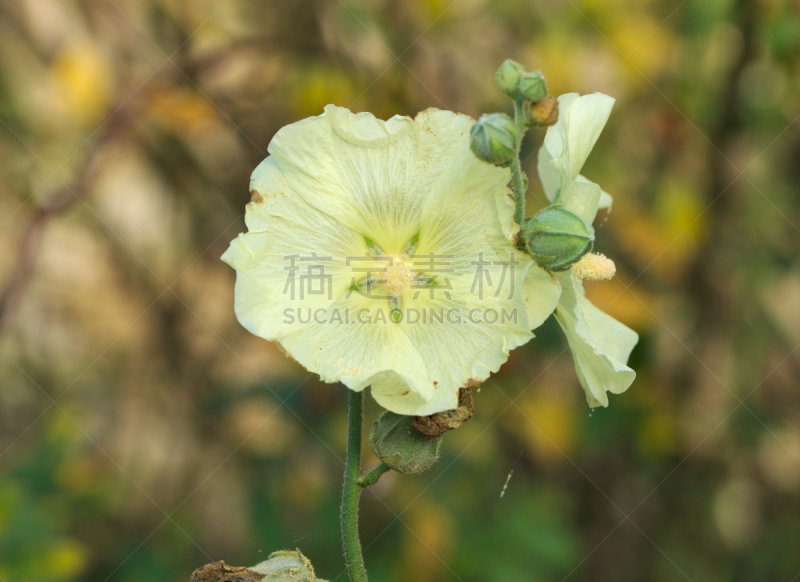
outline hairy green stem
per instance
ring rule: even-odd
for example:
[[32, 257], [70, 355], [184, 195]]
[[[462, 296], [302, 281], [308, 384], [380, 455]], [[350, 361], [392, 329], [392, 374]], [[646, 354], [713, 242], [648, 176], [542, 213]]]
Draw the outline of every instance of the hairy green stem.
[[511, 159], [510, 168], [512, 176], [512, 188], [514, 193], [516, 206], [514, 218], [517, 223], [521, 225], [525, 215], [525, 182], [524, 175], [522, 171], [519, 156], [522, 141], [526, 128], [524, 122], [524, 112], [522, 100], [516, 99], [514, 105], [514, 119], [520, 130], [521, 137], [516, 149], [516, 155]]
[[523, 101], [520, 99], [516, 99], [514, 102], [514, 121], [520, 126], [521, 130], [525, 131], [524, 120], [524, 112]]
[[512, 158], [510, 167], [512, 176], [512, 187], [514, 194], [516, 207], [514, 217], [516, 222], [521, 225], [525, 215], [525, 193], [524, 180], [518, 153]]
[[392, 469], [382, 461], [380, 464], [363, 474], [359, 480], [359, 485], [363, 488], [376, 484], [382, 475]]
[[341, 509], [341, 526], [343, 547], [346, 564], [351, 582], [367, 582], [367, 578], [358, 531], [358, 509], [360, 493], [362, 488], [359, 483], [361, 459], [362, 424], [363, 418], [363, 393], [349, 390], [349, 420], [346, 465], [344, 479]]

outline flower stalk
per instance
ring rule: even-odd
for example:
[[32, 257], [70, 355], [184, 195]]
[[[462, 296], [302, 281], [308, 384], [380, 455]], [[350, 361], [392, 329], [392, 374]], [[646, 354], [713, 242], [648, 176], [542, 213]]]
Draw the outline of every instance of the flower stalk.
[[521, 225], [525, 215], [525, 186], [524, 173], [522, 172], [521, 165], [518, 155], [513, 158], [510, 166], [512, 177], [512, 189], [514, 193], [516, 209], [514, 217], [516, 223]]
[[514, 99], [514, 121], [519, 129], [519, 139], [517, 145], [515, 154], [511, 160], [509, 166], [511, 173], [511, 183], [515, 201], [515, 211], [514, 218], [516, 223], [521, 225], [525, 217], [525, 194], [527, 189], [528, 181], [526, 176], [522, 170], [520, 158], [520, 152], [525, 133], [528, 127], [527, 122], [528, 115], [526, 115], [525, 101], [520, 95]]
[[349, 391], [348, 434], [346, 463], [344, 479], [341, 509], [341, 527], [343, 547], [347, 569], [351, 582], [367, 582], [367, 575], [364, 564], [361, 545], [358, 530], [358, 507], [362, 486], [360, 482], [361, 451], [363, 412], [363, 392]]
[[363, 474], [358, 481], [359, 487], [364, 488], [376, 484], [383, 474], [391, 470], [391, 468], [386, 463], [382, 462]]
[[514, 221], [521, 226], [525, 218], [525, 195], [529, 181], [521, 168], [520, 155], [521, 146], [526, 130], [531, 127], [554, 125], [558, 118], [558, 100], [548, 95], [546, 81], [541, 71], [526, 72], [522, 65], [512, 60], [506, 60], [495, 74], [495, 84], [512, 99], [514, 104], [514, 116], [513, 121], [503, 114], [490, 114], [482, 116], [475, 125], [471, 133], [471, 149], [479, 159], [497, 166], [508, 167], [511, 172], [511, 184], [515, 202]]

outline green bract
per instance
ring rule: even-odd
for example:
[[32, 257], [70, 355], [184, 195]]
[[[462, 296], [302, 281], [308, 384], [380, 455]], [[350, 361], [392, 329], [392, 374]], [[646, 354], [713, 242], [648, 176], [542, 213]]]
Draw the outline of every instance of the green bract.
[[507, 115], [498, 113], [483, 115], [473, 127], [470, 134], [470, 146], [475, 155], [483, 161], [499, 166], [507, 165], [517, 153], [521, 135], [518, 125]]
[[439, 452], [441, 444], [441, 438], [430, 439], [419, 432], [413, 427], [413, 417], [395, 414], [387, 410], [378, 420], [373, 423], [369, 437], [369, 445], [374, 454], [383, 462], [395, 471], [405, 474], [417, 474], [427, 470], [439, 459]]

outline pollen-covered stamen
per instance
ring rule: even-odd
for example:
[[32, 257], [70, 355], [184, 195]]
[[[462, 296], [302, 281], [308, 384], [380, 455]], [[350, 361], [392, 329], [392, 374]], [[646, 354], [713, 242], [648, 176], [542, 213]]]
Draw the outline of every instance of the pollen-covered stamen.
[[404, 292], [412, 286], [416, 273], [411, 270], [411, 266], [408, 261], [408, 257], [404, 257], [394, 256], [388, 261], [385, 269], [375, 277], [383, 283], [385, 289], [390, 296], [399, 297]]
[[614, 262], [603, 254], [593, 253], [588, 253], [572, 266], [572, 272], [578, 278], [592, 281], [601, 280], [610, 280], [615, 275], [616, 269]]

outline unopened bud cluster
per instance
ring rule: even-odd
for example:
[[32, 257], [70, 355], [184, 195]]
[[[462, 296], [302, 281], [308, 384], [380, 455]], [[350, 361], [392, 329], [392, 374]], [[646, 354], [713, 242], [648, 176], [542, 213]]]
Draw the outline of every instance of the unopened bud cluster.
[[548, 95], [546, 80], [540, 70], [528, 71], [519, 63], [512, 60], [506, 60], [498, 69], [495, 76], [495, 82], [498, 87], [514, 100], [523, 104], [525, 127], [540, 126], [549, 126], [555, 124], [558, 118], [558, 101], [555, 97]]
[[519, 63], [512, 60], [506, 60], [499, 68], [496, 73], [495, 78], [496, 85], [510, 97], [516, 100], [525, 100], [535, 102], [545, 97], [548, 93], [544, 76], [539, 70], [531, 72], [526, 71], [524, 67]]
[[495, 73], [495, 83], [505, 93], [515, 101], [515, 119], [500, 113], [484, 115], [476, 123], [471, 132], [471, 149], [479, 159], [497, 166], [506, 167], [518, 156], [521, 141], [526, 128], [537, 126], [549, 126], [555, 124], [558, 118], [558, 99], [549, 95], [545, 78], [540, 70], [526, 71], [522, 65], [512, 60], [506, 60]]

